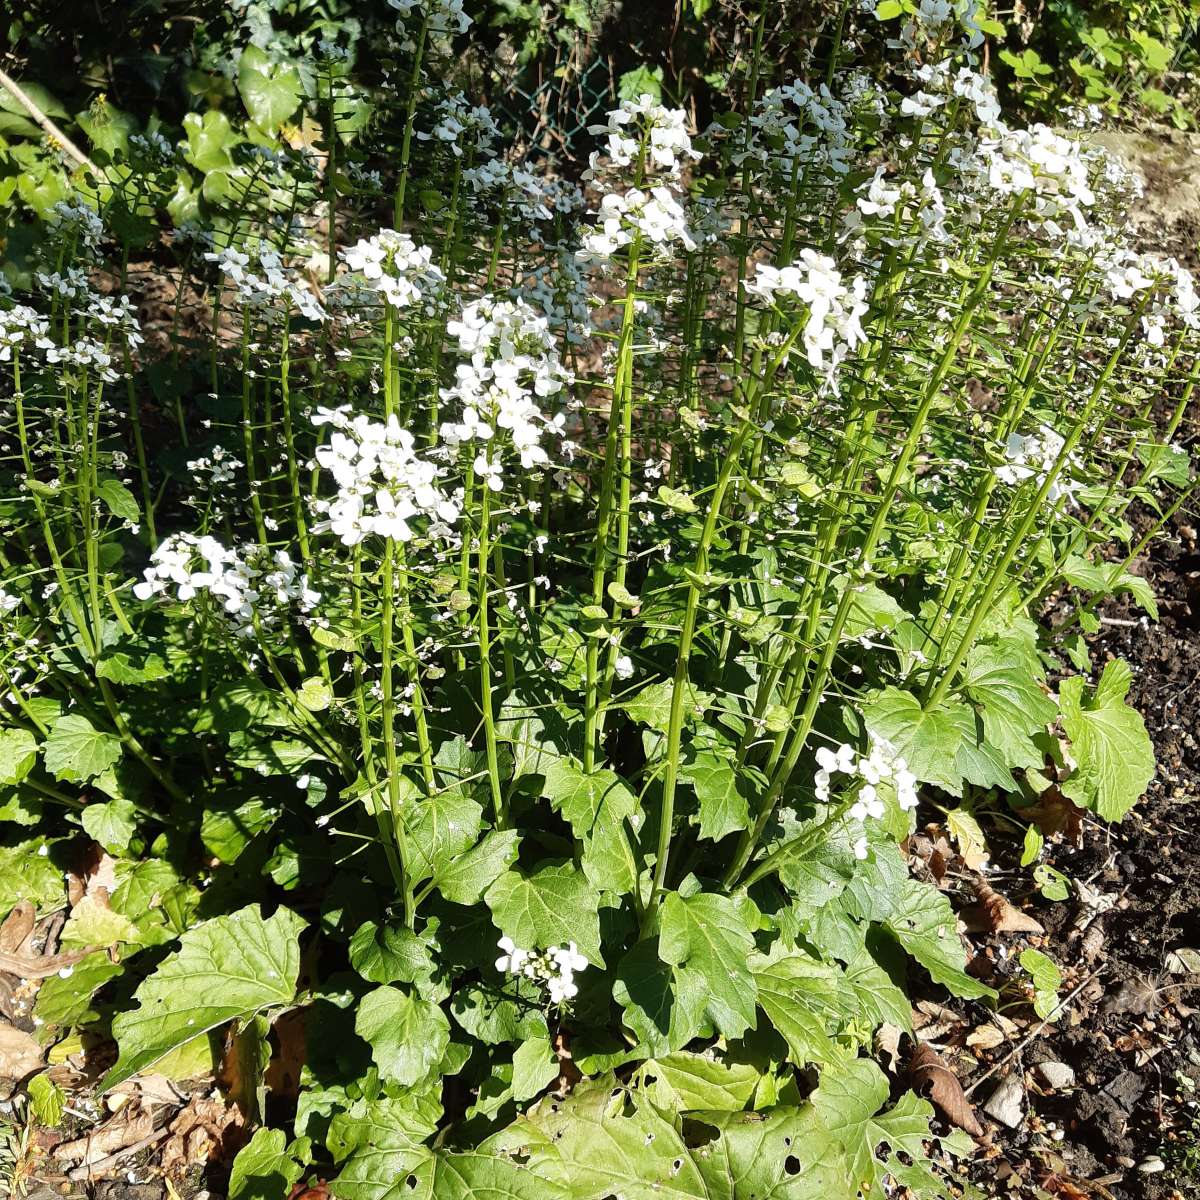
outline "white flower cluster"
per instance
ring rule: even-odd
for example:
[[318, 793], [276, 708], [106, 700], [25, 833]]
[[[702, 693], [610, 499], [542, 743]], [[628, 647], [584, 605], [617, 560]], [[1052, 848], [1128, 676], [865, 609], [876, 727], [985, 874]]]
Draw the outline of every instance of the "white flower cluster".
[[103, 295], [94, 295], [90, 297], [87, 309], [87, 316], [105, 328], [120, 331], [131, 351], [145, 342], [136, 312], [128, 297], [123, 295], [117, 298]]
[[[753, 136], [732, 154], [732, 162], [739, 166], [750, 158], [772, 171], [791, 188], [790, 177], [797, 161], [827, 167], [835, 174], [844, 175], [850, 171], [855, 150], [853, 122], [854, 111], [869, 111], [881, 120], [884, 114], [883, 97], [877, 86], [860, 73], [853, 73], [847, 80], [846, 100], [835, 97], [826, 84], [814, 89], [797, 78], [793, 83], [768, 90], [755, 104], [748, 124]], [[728, 135], [721, 125], [715, 125], [709, 129], [709, 136], [720, 138]]]
[[48, 320], [31, 307], [19, 304], [7, 309], [0, 308], [0, 362], [10, 361], [14, 350], [20, 351], [26, 347], [38, 349], [45, 351], [53, 347], [53, 343], [48, 339], [49, 325]]
[[134, 586], [135, 597], [145, 601], [173, 587], [177, 601], [188, 602], [203, 592], [215, 598], [231, 621], [236, 634], [247, 637], [253, 633], [256, 616], [262, 624], [272, 624], [282, 612], [296, 604], [302, 613], [312, 612], [321, 596], [309, 586], [308, 574], [299, 571], [285, 550], [268, 553], [259, 547], [227, 548], [211, 536], [177, 533], [162, 541], [151, 556], [151, 565], [145, 569], [143, 581]]
[[761, 263], [757, 265], [754, 278], [744, 284], [746, 292], [770, 300], [781, 294], [792, 294], [809, 307], [809, 311], [802, 338], [810, 365], [824, 374], [828, 385], [835, 386], [837, 370], [848, 354], [867, 339], [860, 320], [867, 310], [865, 280], [859, 276], [846, 285], [834, 259], [806, 248], [795, 263], [781, 268]]
[[427, 295], [436, 292], [444, 281], [444, 274], [432, 263], [432, 252], [428, 247], [418, 246], [409, 235], [390, 229], [381, 229], [376, 235], [340, 252], [341, 257], [351, 271], [362, 276], [368, 289], [380, 293], [393, 308], [401, 309], [417, 304]]
[[601, 264], [607, 263], [618, 250], [632, 243], [635, 233], [640, 233], [644, 240], [663, 250], [678, 241], [689, 251], [696, 249], [696, 243], [687, 226], [686, 214], [675, 196], [665, 187], [655, 185], [648, 192], [635, 188], [623, 194], [608, 193], [602, 199], [596, 223], [591, 232], [583, 236], [578, 254], [580, 261]]
[[575, 942], [541, 951], [518, 948], [511, 938], [504, 936], [499, 939], [498, 946], [505, 953], [496, 960], [496, 967], [501, 973], [525, 977], [544, 986], [551, 1003], [560, 1004], [574, 998], [579, 991], [574, 981], [575, 974], [587, 968], [589, 964], [588, 958], [579, 953]]
[[16, 610], [20, 605], [21, 601], [19, 597], [0, 588], [0, 614], [7, 614]]
[[432, 32], [448, 33], [465, 33], [472, 23], [472, 18], [464, 12], [464, 0], [388, 0], [389, 6], [400, 12], [402, 16], [407, 16], [415, 10], [423, 12], [429, 22], [429, 27]]
[[47, 362], [53, 365], [62, 365], [79, 368], [85, 371], [95, 370], [101, 379], [109, 383], [117, 381], [120, 377], [114, 368], [112, 356], [101, 342], [89, 337], [81, 337], [69, 346], [48, 345], [44, 348]]
[[174, 159], [176, 155], [176, 149], [169, 140], [156, 130], [151, 130], [144, 134], [134, 134], [130, 136], [129, 141], [130, 147], [146, 156], [166, 161]]
[[195, 475], [208, 475], [207, 484], [226, 484], [236, 479], [243, 465], [242, 461], [219, 445], [214, 445], [207, 456], [186, 462], [187, 469]]
[[338, 490], [334, 499], [315, 501], [315, 508], [324, 518], [314, 526], [314, 532], [330, 531], [347, 546], [357, 545], [370, 533], [406, 542], [415, 536], [411, 523], [417, 517], [430, 521], [427, 531], [433, 537], [448, 537], [460, 511], [456, 500], [446, 495], [438, 486], [438, 467], [416, 455], [414, 435], [402, 428], [394, 417], [382, 424], [365, 415], [351, 417], [348, 408], [318, 409], [312, 423], [332, 426], [330, 441], [316, 450], [316, 463], [332, 475]]
[[311, 291], [300, 282], [295, 274], [285, 268], [278, 253], [269, 247], [261, 247], [257, 249], [258, 271], [249, 270], [252, 259], [250, 255], [230, 246], [217, 253], [205, 253], [205, 259], [218, 265], [220, 271], [233, 286], [240, 302], [249, 307], [261, 309], [289, 309], [294, 306], [304, 318], [319, 323], [325, 319], [325, 311]]
[[[451, 445], [474, 441], [491, 443], [497, 429], [506, 430], [525, 470], [532, 469], [549, 461], [541, 439], [546, 431], [561, 437], [566, 417], [561, 412], [548, 419], [538, 402], [559, 393], [573, 378], [561, 362], [547, 318], [522, 301], [485, 296], [465, 307], [459, 320], [447, 323], [447, 334], [457, 339], [459, 352], [470, 360], [457, 366], [455, 386], [441, 391], [442, 400], [461, 403], [460, 416], [441, 425], [441, 439]], [[477, 455], [473, 469], [495, 491], [503, 486], [499, 456]]]
[[[862, 822], [883, 817], [886, 808], [878, 790], [880, 784], [889, 784], [894, 790], [899, 807], [906, 811], [914, 809], [918, 802], [915, 775], [910, 771], [904, 758], [895, 753], [894, 747], [884, 740], [872, 738], [868, 755], [860, 756], [849, 744], [842, 744], [835, 750], [825, 747], [818, 748], [815, 755], [818, 767], [814, 780], [814, 792], [819, 801], [828, 803], [833, 774], [856, 776], [860, 781], [855, 801], [847, 812], [851, 819]], [[855, 855], [860, 859], [866, 857], [866, 838], [861, 836], [855, 844]]]
[[651, 95], [643, 93], [635, 100], [627, 100], [606, 114], [606, 124], [588, 126], [589, 134], [606, 136], [606, 152], [594, 151], [585, 178], [592, 178], [605, 161], [616, 168], [630, 166], [638, 160], [644, 145], [645, 153], [642, 165], [644, 171], [662, 171], [673, 177], [679, 176], [686, 161], [699, 159], [701, 155], [693, 146], [686, 127], [687, 119], [683, 110], [665, 107], [655, 102]]
[[[1030, 478], [1035, 479], [1040, 488], [1062, 453], [1065, 443], [1065, 439], [1049, 426], [1043, 425], [1038, 433], [1026, 435], [1011, 432], [1006, 439], [1005, 450], [1006, 463], [995, 468], [995, 475], [1002, 483], [1015, 486]], [[1069, 460], [1047, 491], [1047, 498], [1053, 502], [1064, 496], [1070, 499], [1076, 485], [1069, 473]]]
[[991, 189], [1003, 194], [1032, 193], [1036, 199], [1035, 215], [1049, 221], [1060, 215], [1069, 215], [1077, 228], [1086, 225], [1084, 211], [1096, 202], [1090, 185], [1088, 161], [1079, 143], [1042, 124], [1020, 129], [1010, 129], [998, 123], [987, 130], [978, 147], [976, 158]]
[[461, 91], [455, 91], [442, 100], [434, 111], [434, 124], [429, 132], [417, 131], [416, 138], [422, 141], [436, 141], [446, 144], [457, 158], [463, 156], [463, 143], [472, 144], [478, 158], [488, 158], [496, 141], [500, 135], [500, 130], [487, 107], [482, 105], [471, 106]]
[[91, 294], [87, 273], [81, 268], [68, 266], [64, 272], [55, 271], [51, 273], [39, 272], [35, 273], [35, 279], [39, 286], [49, 293], [69, 299], [82, 295]]
[[104, 223], [96, 212], [82, 201], [73, 203], [61, 201], [54, 205], [49, 218], [49, 226], [52, 233], [59, 237], [76, 239], [80, 246], [89, 250], [95, 250], [104, 237]]

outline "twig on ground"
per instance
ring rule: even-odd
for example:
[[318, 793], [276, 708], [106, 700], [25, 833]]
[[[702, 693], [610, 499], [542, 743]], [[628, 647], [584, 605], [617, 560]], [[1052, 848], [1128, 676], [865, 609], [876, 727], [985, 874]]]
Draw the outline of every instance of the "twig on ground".
[[147, 1136], [96, 1161], [73, 1169], [67, 1175], [71, 1181], [87, 1181], [95, 1177], [97, 1173], [154, 1144], [166, 1136], [169, 1131], [169, 1126], [165, 1125]]
[[981, 1084], [1010, 1062], [1014, 1058], [1051, 1023], [1080, 992], [1107, 968], [1102, 966], [1091, 973], [1066, 996], [1062, 998], [1048, 1016], [1037, 1026], [1002, 1059], [997, 1062], [963, 1091], [968, 1096]]

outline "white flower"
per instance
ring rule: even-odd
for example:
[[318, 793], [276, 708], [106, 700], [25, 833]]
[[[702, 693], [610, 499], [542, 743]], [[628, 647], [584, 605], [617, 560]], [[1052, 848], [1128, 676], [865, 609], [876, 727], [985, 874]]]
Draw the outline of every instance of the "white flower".
[[660, 170], [675, 178], [679, 175], [686, 160], [700, 158], [699, 152], [694, 150], [686, 128], [687, 120], [683, 110], [667, 108], [655, 102], [651, 95], [643, 93], [635, 100], [626, 100], [606, 114], [606, 124], [589, 126], [588, 133], [606, 136], [606, 154], [593, 153], [585, 178], [591, 178], [606, 165], [614, 167], [627, 167], [633, 164], [645, 146], [643, 170], [649, 172]]
[[257, 248], [257, 271], [248, 270], [252, 260], [250, 255], [230, 246], [219, 252], [205, 253], [206, 260], [216, 263], [220, 271], [233, 286], [239, 301], [246, 306], [285, 314], [295, 307], [304, 318], [319, 323], [325, 319], [326, 314], [316, 296], [301, 283], [298, 275], [284, 266], [279, 254], [268, 245]]
[[205, 593], [215, 599], [239, 636], [252, 636], [255, 622], [270, 626], [294, 605], [304, 615], [312, 612], [320, 600], [320, 593], [310, 587], [307, 574], [299, 571], [285, 550], [269, 554], [256, 545], [228, 548], [211, 536], [177, 533], [162, 541], [151, 556], [151, 565], [143, 571], [143, 580], [133, 587], [134, 596], [145, 601], [174, 588], [176, 599], [184, 604]]
[[591, 232], [582, 237], [578, 257], [584, 262], [604, 264], [620, 249], [632, 243], [636, 231], [640, 233], [649, 250], [665, 251], [678, 242], [688, 251], [696, 249], [696, 243], [688, 227], [685, 212], [670, 190], [662, 186], [654, 186], [647, 192], [634, 187], [625, 193], [608, 193], [603, 197]]
[[[1004, 452], [1007, 462], [995, 468], [995, 476], [1003, 483], [1016, 486], [1028, 479], [1034, 479], [1040, 487], [1053, 469], [1065, 446], [1065, 439], [1049, 426], [1043, 425], [1038, 433], [1027, 435], [1012, 433], [1007, 436]], [[1076, 485], [1070, 474], [1072, 463], [1069, 459], [1047, 491], [1047, 498], [1053, 502], [1063, 496], [1070, 499]]]
[[352, 272], [360, 275], [366, 289], [380, 293], [393, 308], [402, 309], [415, 305], [428, 295], [435, 294], [444, 282], [444, 275], [432, 261], [432, 252], [430, 248], [417, 245], [409, 235], [389, 229], [381, 229], [377, 234], [340, 252], [340, 256]]
[[845, 285], [833, 259], [806, 248], [795, 263], [781, 268], [763, 263], [757, 265], [754, 277], [743, 285], [747, 293], [771, 299], [779, 295], [794, 295], [808, 306], [808, 316], [802, 335], [809, 363], [823, 374], [829, 386], [835, 386], [837, 370], [847, 355], [867, 339], [860, 320], [867, 310], [865, 281], [860, 277]]
[[624, 680], [631, 678], [634, 673], [634, 665], [631, 657], [624, 655], [619, 655], [614, 662], [614, 672], [619, 679]]
[[456, 417], [443, 422], [440, 429], [442, 440], [453, 446], [471, 442], [490, 444], [489, 451], [476, 454], [474, 470], [495, 491], [503, 486], [503, 443], [511, 444], [524, 470], [539, 467], [550, 461], [542, 443], [545, 434], [561, 438], [566, 416], [560, 412], [547, 416], [540, 401], [559, 395], [574, 379], [561, 362], [547, 319], [522, 301], [499, 300], [489, 295], [465, 306], [458, 320], [447, 323], [447, 333], [456, 339], [459, 351], [469, 359], [457, 366], [455, 386], [440, 391], [442, 400], [462, 407]]
[[347, 546], [356, 545], [371, 533], [407, 543], [414, 536], [413, 519], [422, 518], [431, 537], [446, 537], [459, 516], [459, 502], [439, 488], [439, 467], [416, 454], [414, 435], [401, 427], [394, 416], [386, 423], [375, 422], [363, 414], [352, 418], [346, 409], [319, 409], [313, 423], [333, 427], [329, 442], [317, 448], [315, 462], [332, 476], [338, 490], [334, 498], [315, 501], [316, 511], [324, 517], [313, 526], [315, 532], [330, 531]]
[[561, 1004], [575, 997], [578, 991], [574, 975], [588, 967], [589, 960], [579, 952], [574, 942], [544, 950], [527, 950], [517, 947], [511, 938], [504, 936], [498, 940], [498, 947], [505, 952], [496, 960], [496, 969], [504, 974], [520, 976], [532, 980], [545, 990], [551, 1003]]

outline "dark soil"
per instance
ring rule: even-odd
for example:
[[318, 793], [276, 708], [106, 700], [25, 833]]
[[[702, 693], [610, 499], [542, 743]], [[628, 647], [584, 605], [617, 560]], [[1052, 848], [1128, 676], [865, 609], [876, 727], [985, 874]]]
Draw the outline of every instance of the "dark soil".
[[[1150, 622], [1128, 602], [1112, 601], [1102, 612], [1104, 627], [1090, 648], [1097, 671], [1109, 657], [1122, 657], [1135, 669], [1128, 702], [1143, 715], [1159, 766], [1145, 798], [1120, 824], [1108, 827], [1087, 818], [1082, 828], [1048, 842], [1044, 860], [1074, 881], [1069, 899], [1051, 904], [1032, 892], [1028, 869], [1017, 869], [1020, 845], [997, 846], [991, 884], [1045, 925], [1046, 938], [1001, 933], [969, 935], [992, 982], [1014, 979], [1015, 1005], [1000, 1004], [1018, 1026], [998, 1047], [971, 1050], [971, 1029], [987, 1019], [981, 1010], [957, 1006], [965, 1026], [942, 1034], [947, 1055], [980, 1112], [990, 1144], [970, 1175], [988, 1194], [1005, 1196], [1168, 1200], [1200, 1198], [1200, 750], [1200, 556], [1191, 519], [1181, 517], [1138, 567], [1160, 598], [1160, 622]], [[1063, 1016], [1043, 1027], [1020, 1000], [1016, 955], [1025, 945], [1037, 945], [1063, 968], [1061, 995], [1075, 994]], [[1022, 1081], [1024, 1117], [1010, 1129], [986, 1113], [990, 1089], [1006, 1074]], [[1074, 1086], [1050, 1088], [1036, 1068], [1046, 1062], [1064, 1064], [1074, 1072]]]

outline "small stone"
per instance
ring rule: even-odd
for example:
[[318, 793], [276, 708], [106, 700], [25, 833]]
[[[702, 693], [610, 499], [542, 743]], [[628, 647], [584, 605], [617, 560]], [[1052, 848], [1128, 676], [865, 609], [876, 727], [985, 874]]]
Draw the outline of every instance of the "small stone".
[[1127, 1169], [1132, 1169], [1135, 1165], [1135, 1161], [1134, 1159], [1124, 1155], [1116, 1155], [1114, 1160], [1117, 1165]]
[[1053, 1090], [1069, 1089], [1075, 1085], [1075, 1071], [1067, 1064], [1055, 1061], [1048, 1061], [1037, 1064], [1034, 1069], [1035, 1074], [1044, 1085]]
[[1011, 1129], [1019, 1128], [1023, 1120], [1024, 1087], [1018, 1074], [1012, 1074], [1003, 1079], [992, 1093], [984, 1107], [984, 1112], [1000, 1123]]
[[1163, 1159], [1155, 1154], [1147, 1157], [1137, 1164], [1137, 1169], [1139, 1173], [1146, 1174], [1156, 1174], [1165, 1170], [1165, 1163]]

